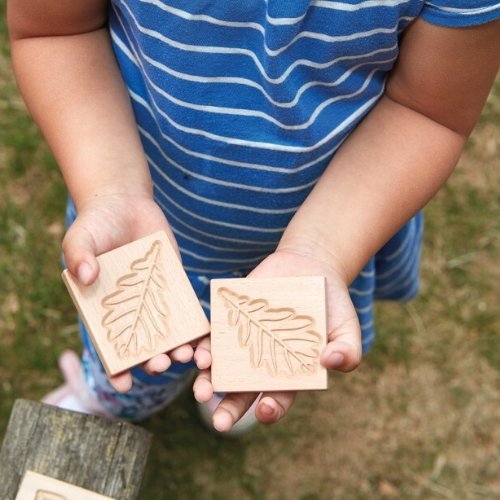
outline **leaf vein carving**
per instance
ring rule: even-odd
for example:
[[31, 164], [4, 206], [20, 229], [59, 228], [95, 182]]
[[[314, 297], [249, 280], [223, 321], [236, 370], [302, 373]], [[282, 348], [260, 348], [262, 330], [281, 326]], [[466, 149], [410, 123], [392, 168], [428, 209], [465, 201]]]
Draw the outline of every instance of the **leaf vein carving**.
[[67, 497], [50, 491], [38, 489], [35, 493], [35, 500], [67, 500]]
[[155, 241], [143, 257], [132, 262], [130, 266], [131, 272], [119, 278], [116, 283], [116, 290], [102, 299], [101, 305], [107, 311], [102, 319], [102, 325], [106, 328], [108, 340], [112, 343], [118, 356], [122, 358], [132, 356], [137, 356], [143, 351], [154, 351], [156, 339], [168, 336], [167, 322], [169, 311], [163, 298], [166, 287], [165, 271], [162, 256], [162, 247], [160, 241]]
[[309, 374], [314, 372], [318, 369], [321, 340], [320, 334], [314, 330], [314, 320], [311, 316], [299, 315], [293, 308], [271, 308], [266, 300], [260, 298], [254, 299], [244, 295], [239, 295], [225, 287], [218, 290], [218, 294], [222, 297], [224, 305], [227, 310], [227, 320], [228, 326], [237, 329], [239, 345], [249, 350], [251, 363], [254, 368], [260, 368], [265, 366], [270, 376], [293, 376], [297, 374]]

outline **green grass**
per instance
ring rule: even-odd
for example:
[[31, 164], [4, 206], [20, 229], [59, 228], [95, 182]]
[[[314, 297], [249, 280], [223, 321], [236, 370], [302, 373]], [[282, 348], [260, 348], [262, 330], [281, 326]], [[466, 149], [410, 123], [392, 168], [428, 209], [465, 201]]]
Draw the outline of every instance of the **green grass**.
[[[142, 424], [155, 435], [140, 498], [268, 499], [463, 498], [498, 498], [500, 494], [499, 458], [497, 445], [500, 441], [500, 335], [499, 299], [500, 295], [500, 83], [496, 84], [455, 175], [426, 210], [426, 240], [422, 269], [422, 290], [418, 299], [407, 305], [384, 303], [377, 310], [378, 341], [360, 369], [350, 375], [330, 374], [331, 390], [302, 395], [284, 422], [272, 427], [263, 427], [239, 440], [224, 440], [206, 431], [198, 419], [195, 405], [187, 392], [169, 408]], [[4, 431], [15, 398], [38, 399], [62, 381], [56, 366], [57, 355], [65, 348], [79, 348], [74, 309], [60, 279], [60, 248], [66, 192], [55, 162], [21, 103], [8, 65], [4, 17], [0, 16], [0, 340], [0, 436]]]

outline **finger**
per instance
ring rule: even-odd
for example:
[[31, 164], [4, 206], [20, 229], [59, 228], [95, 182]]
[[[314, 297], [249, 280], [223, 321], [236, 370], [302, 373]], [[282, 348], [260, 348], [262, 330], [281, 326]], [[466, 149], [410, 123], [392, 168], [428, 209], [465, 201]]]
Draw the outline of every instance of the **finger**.
[[143, 369], [150, 375], [156, 375], [165, 372], [171, 365], [171, 361], [168, 355], [164, 354], [160, 354], [155, 356], [143, 364]]
[[359, 323], [357, 319], [353, 319], [331, 333], [329, 337], [330, 340], [320, 356], [320, 361], [323, 366], [328, 369], [334, 369], [345, 372], [352, 371], [360, 364], [362, 356], [362, 350], [361, 333]]
[[256, 409], [256, 416], [258, 420], [264, 423], [269, 424], [275, 423], [284, 417], [292, 405], [296, 396], [296, 392], [291, 391], [289, 392], [284, 392], [264, 393]]
[[228, 432], [233, 426], [246, 412], [252, 405], [258, 395], [257, 393], [236, 393], [226, 395], [213, 413], [212, 421], [215, 429], [220, 432]]
[[200, 370], [204, 370], [210, 367], [212, 362], [211, 353], [211, 348], [210, 337], [206, 336], [200, 340], [196, 348], [194, 355], [194, 360], [197, 366]]
[[120, 373], [109, 378], [109, 380], [114, 389], [121, 393], [124, 393], [128, 391], [132, 388], [132, 377], [130, 371], [126, 371], [121, 373]]
[[99, 272], [99, 265], [96, 258], [96, 245], [93, 237], [86, 229], [80, 226], [76, 222], [70, 227], [63, 240], [62, 247], [66, 264], [69, 270], [78, 280], [82, 285], [91, 285], [95, 280]]
[[212, 398], [214, 393], [211, 381], [210, 370], [202, 370], [198, 375], [193, 385], [193, 391], [195, 399], [200, 403], [206, 403]]
[[169, 352], [170, 359], [175, 362], [186, 363], [192, 360], [194, 353], [192, 346], [189, 344], [185, 344], [176, 348]]

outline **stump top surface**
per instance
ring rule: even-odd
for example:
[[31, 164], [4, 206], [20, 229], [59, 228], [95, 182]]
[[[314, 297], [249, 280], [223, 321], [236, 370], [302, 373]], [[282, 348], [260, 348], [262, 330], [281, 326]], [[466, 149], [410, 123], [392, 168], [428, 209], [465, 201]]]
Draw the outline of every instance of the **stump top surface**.
[[0, 499], [14, 499], [24, 474], [29, 470], [55, 478], [109, 497], [124, 500], [137, 498], [151, 442], [151, 433], [137, 426], [121, 421], [106, 419], [65, 410], [40, 403], [21, 399], [15, 402], [0, 453]]

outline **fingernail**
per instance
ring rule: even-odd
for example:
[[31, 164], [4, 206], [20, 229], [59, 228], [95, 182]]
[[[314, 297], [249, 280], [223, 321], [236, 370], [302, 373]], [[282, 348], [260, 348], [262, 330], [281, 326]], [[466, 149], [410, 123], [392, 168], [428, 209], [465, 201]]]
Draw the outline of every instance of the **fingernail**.
[[274, 408], [273, 408], [269, 405], [265, 403], [261, 403], [260, 407], [260, 411], [266, 416], [270, 417], [270, 416], [274, 415]]
[[342, 353], [337, 352], [333, 352], [328, 358], [327, 361], [329, 366], [333, 368], [337, 368], [340, 367], [344, 363], [345, 357]]
[[91, 278], [92, 273], [92, 269], [90, 265], [86, 262], [84, 262], [79, 265], [77, 272], [77, 275], [80, 282], [85, 285], [88, 284]]

